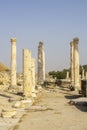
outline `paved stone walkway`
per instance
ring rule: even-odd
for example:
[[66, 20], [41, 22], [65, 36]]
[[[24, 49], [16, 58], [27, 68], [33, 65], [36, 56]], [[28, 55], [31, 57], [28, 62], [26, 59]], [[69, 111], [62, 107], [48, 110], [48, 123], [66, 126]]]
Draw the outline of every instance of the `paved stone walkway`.
[[35, 105], [41, 106], [45, 106], [50, 109], [43, 111], [36, 111], [28, 112], [20, 121], [16, 126], [14, 129], [15, 130], [87, 130], [87, 106], [85, 106], [81, 104], [77, 105], [78, 106], [73, 105], [69, 105], [69, 103], [68, 103], [70, 100], [71, 99], [77, 98], [79, 95], [75, 95], [74, 93], [76, 92], [69, 92], [68, 89], [57, 87], [59, 88], [43, 90], [41, 99]]

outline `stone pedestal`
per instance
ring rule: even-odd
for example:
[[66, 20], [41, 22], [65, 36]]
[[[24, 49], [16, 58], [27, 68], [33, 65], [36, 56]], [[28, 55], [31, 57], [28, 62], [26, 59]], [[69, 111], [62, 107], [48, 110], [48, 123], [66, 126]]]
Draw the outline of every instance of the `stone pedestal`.
[[45, 58], [44, 47], [42, 42], [39, 42], [38, 51], [38, 84], [43, 84], [45, 80]]
[[24, 96], [27, 97], [31, 97], [32, 95], [32, 87], [31, 74], [31, 52], [29, 50], [25, 49], [23, 51], [23, 82]]
[[16, 86], [16, 38], [12, 38], [11, 41], [11, 86], [14, 87]]

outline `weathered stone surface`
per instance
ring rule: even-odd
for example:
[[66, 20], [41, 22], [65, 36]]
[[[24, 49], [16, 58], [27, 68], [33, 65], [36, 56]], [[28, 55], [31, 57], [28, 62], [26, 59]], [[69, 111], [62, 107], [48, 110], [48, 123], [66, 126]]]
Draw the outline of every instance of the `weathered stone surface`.
[[87, 71], [86, 74], [85, 78], [87, 81]]
[[85, 79], [85, 73], [84, 75], [85, 72], [83, 66], [82, 69], [82, 79]]
[[24, 108], [25, 106], [21, 101], [17, 101], [13, 106], [13, 107], [18, 108]]
[[16, 38], [12, 38], [11, 41], [11, 86], [16, 86]]
[[9, 85], [10, 83], [10, 72], [5, 71], [1, 71], [3, 72], [0, 72], [0, 85]]
[[23, 86], [23, 73], [17, 73], [17, 85], [19, 86]]
[[42, 111], [53, 110], [52, 108], [49, 108], [45, 106], [33, 106], [29, 107], [28, 109], [25, 109], [29, 111], [29, 112]]
[[71, 74], [71, 86], [75, 87], [74, 86], [74, 79], [75, 81], [74, 76], [75, 78], [74, 74], [75, 76], [74, 69], [74, 45], [72, 41], [70, 44], [70, 62]]
[[32, 87], [32, 93], [36, 92], [35, 91], [35, 59], [33, 58], [31, 58], [31, 75]]
[[45, 56], [44, 47], [42, 42], [39, 42], [38, 51], [38, 84], [43, 84], [45, 79]]
[[79, 70], [79, 51], [78, 47], [79, 39], [78, 38], [74, 38], [73, 40], [74, 48], [74, 56], [75, 62], [74, 60], [74, 65], [75, 73], [74, 71], [75, 75], [75, 88], [78, 90], [80, 90], [80, 83]]
[[31, 97], [32, 95], [32, 86], [31, 73], [31, 52], [29, 50], [25, 49], [23, 51], [23, 86], [24, 96], [27, 97]]
[[71, 64], [70, 62], [71, 74], [71, 86], [75, 87], [75, 89], [80, 90], [80, 83], [79, 70], [79, 54], [78, 45], [79, 39], [78, 38], [74, 38], [72, 42], [70, 44], [71, 49], [70, 52], [70, 58]]
[[69, 71], [67, 71], [66, 78], [67, 79], [69, 79]]
[[14, 116], [18, 113], [17, 112], [15, 109], [5, 110], [3, 109], [1, 113], [1, 117], [5, 117], [4, 118], [8, 117], [9, 118]]
[[26, 99], [28, 100], [24, 100], [18, 101], [16, 102], [13, 107], [18, 108], [25, 108], [31, 106], [33, 104], [33, 100], [31, 99]]

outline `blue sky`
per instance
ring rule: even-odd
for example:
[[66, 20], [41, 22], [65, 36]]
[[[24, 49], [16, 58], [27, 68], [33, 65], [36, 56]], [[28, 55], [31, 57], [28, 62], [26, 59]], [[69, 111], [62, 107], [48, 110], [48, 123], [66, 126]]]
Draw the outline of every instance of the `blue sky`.
[[60, 70], [65, 68], [69, 68], [70, 64], [70, 42], [74, 37], [78, 37], [79, 39], [80, 65], [87, 64], [86, 54], [87, 56], [87, 0], [0, 0], [0, 52], [0, 62], [1, 62], [5, 64], [9, 67], [10, 67], [10, 61], [11, 47], [10, 38], [15, 37], [17, 38], [17, 67], [18, 71], [22, 70], [22, 49], [26, 48], [32, 51], [32, 56], [36, 58], [37, 61], [37, 50], [39, 42], [40, 41], [44, 42], [45, 53], [46, 57], [46, 71], [56, 70]]

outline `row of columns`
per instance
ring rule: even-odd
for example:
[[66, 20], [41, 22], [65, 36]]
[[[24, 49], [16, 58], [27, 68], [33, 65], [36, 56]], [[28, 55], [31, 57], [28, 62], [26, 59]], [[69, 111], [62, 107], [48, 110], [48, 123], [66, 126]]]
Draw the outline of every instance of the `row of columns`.
[[[28, 49], [24, 49], [23, 52], [23, 88], [24, 96], [28, 97], [33, 96], [31, 95], [35, 93], [35, 60], [36, 59], [32, 58], [31, 53]], [[40, 84], [44, 83], [45, 77], [45, 57], [43, 44], [44, 43], [40, 42], [38, 48], [38, 84]], [[11, 87], [14, 87], [14, 89], [16, 85], [17, 87], [16, 78], [16, 38], [12, 38], [11, 41]]]

